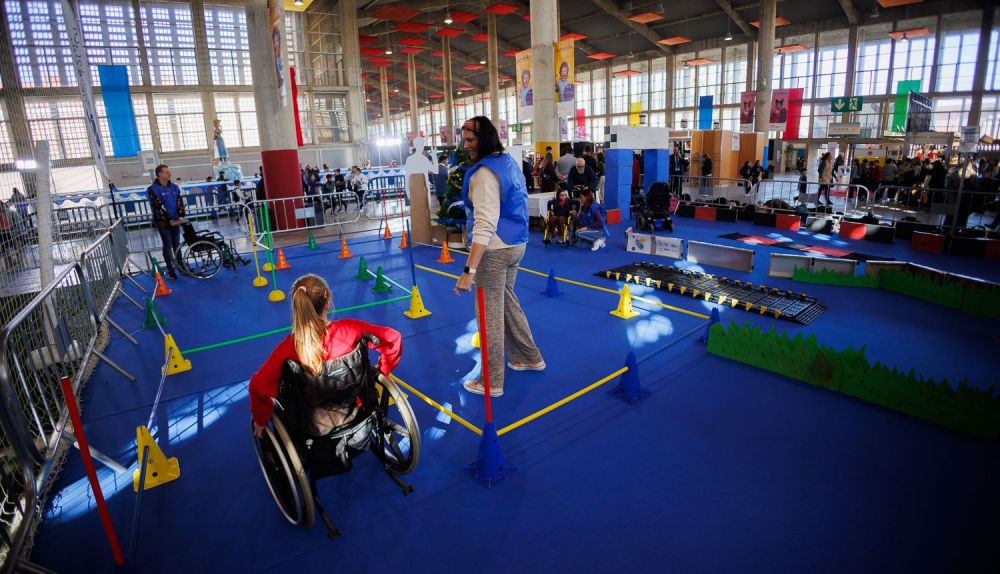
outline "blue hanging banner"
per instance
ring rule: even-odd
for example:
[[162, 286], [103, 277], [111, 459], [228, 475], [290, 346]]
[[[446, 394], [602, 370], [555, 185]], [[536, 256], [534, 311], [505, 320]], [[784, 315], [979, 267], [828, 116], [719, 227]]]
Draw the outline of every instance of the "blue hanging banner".
[[126, 66], [118, 65], [98, 65], [102, 97], [105, 106], [114, 158], [135, 157], [139, 154], [140, 145], [129, 84]]
[[712, 129], [713, 125], [712, 111], [713, 109], [713, 96], [709, 95], [710, 96], [701, 96], [699, 99], [698, 129], [705, 130]]

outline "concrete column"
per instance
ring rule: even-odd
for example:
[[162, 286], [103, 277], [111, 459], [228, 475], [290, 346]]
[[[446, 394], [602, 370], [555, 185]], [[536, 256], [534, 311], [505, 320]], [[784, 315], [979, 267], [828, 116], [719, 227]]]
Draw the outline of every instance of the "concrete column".
[[758, 35], [757, 49], [758, 71], [756, 83], [756, 98], [755, 131], [766, 134], [769, 130], [769, 114], [772, 85], [772, 79], [774, 52], [776, 5], [776, 0], [762, 0], [760, 4], [760, 25]]
[[[891, 50], [888, 65], [888, 76], [886, 94], [885, 100], [881, 110], [879, 124], [879, 131], [872, 136], [876, 138], [882, 137], [886, 130], [888, 125], [889, 109], [890, 103], [894, 97], [894, 92], [893, 88], [894, 80], [894, 58], [896, 45], [894, 43]], [[892, 27], [894, 32], [897, 27], [897, 23], [894, 21]]]
[[675, 62], [676, 56], [672, 54], [666, 56], [665, 77], [665, 104], [666, 126], [673, 128], [673, 96], [674, 84]]
[[[292, 101], [283, 4], [276, 0], [246, 0], [246, 11], [253, 85], [259, 131], [264, 183], [268, 199], [302, 196], [302, 186]], [[274, 220], [277, 229], [293, 227], [296, 221], [292, 202], [284, 202], [283, 208], [274, 210]], [[275, 43], [280, 51], [280, 67], [276, 63]], [[275, 19], [272, 23], [268, 5], [275, 12]], [[274, 34], [276, 41], [271, 41]]]
[[603, 114], [605, 118], [605, 126], [609, 128], [612, 124], [611, 119], [613, 106], [612, 101], [612, 92], [613, 84], [612, 71], [613, 67], [609, 65], [605, 70], [605, 108]]
[[[845, 88], [845, 96], [850, 97], [854, 95], [857, 78], [856, 77], [858, 46], [859, 48], [859, 27], [855, 25], [849, 27], [848, 51], [846, 75]], [[850, 121], [850, 111], [842, 115], [841, 121], [846, 122]]]
[[444, 37], [442, 43], [442, 67], [444, 103], [443, 112], [445, 116], [445, 122], [447, 137], [447, 145], [458, 146], [457, 140], [456, 142], [453, 115], [453, 88], [452, 77], [450, 37]]
[[745, 87], [745, 91], [753, 91], [755, 83], [755, 59], [757, 47], [757, 42], [749, 39], [747, 47], [747, 70]]
[[[940, 67], [940, 58], [943, 35], [942, 16], [938, 14], [935, 25], [935, 48], [933, 52], [933, 60], [931, 68], [930, 81], [930, 86], [921, 86], [921, 89], [926, 92], [932, 92], [936, 91], [937, 80]], [[896, 90], [896, 86], [892, 86], [889, 90], [893, 94]]]
[[982, 16], [978, 53], [974, 72], [972, 98], [968, 119], [966, 126], [978, 126], [980, 123], [984, 90], [989, 52], [991, 33], [993, 27], [994, 11], [989, 2], [985, 4]]
[[[203, 0], [191, 0], [190, 5], [192, 17], [193, 32], [195, 41], [195, 50], [200, 86], [213, 86], [211, 72]], [[214, 127], [213, 122], [216, 117], [216, 112], [214, 102], [214, 95], [211, 90], [202, 90], [203, 121], [206, 134], [210, 158], [214, 158], [215, 153], [214, 138]]]
[[552, 146], [557, 155], [559, 150], [560, 128], [555, 99], [554, 54], [554, 45], [559, 39], [558, 0], [530, 0], [531, 28], [533, 112], [532, 129], [536, 152], [543, 153], [546, 146]]
[[382, 113], [382, 136], [389, 134], [390, 130], [390, 107], [388, 90], [387, 67], [383, 66], [380, 69], [380, 74], [379, 78], [380, 82], [380, 89]]
[[487, 51], [489, 95], [491, 104], [491, 120], [499, 132], [499, 122], [500, 118], [499, 109], [499, 82], [498, 35], [496, 25], [496, 15], [492, 13], [488, 13], [488, 42]]
[[367, 142], [368, 138], [365, 96], [361, 74], [360, 47], [357, 28], [357, 5], [356, 0], [339, 0], [343, 48], [344, 82], [347, 87], [348, 116], [350, 139], [354, 146], [354, 155], [352, 164], [360, 165], [367, 156]]
[[415, 58], [413, 54], [407, 54], [408, 74], [408, 88], [410, 104], [410, 129], [415, 139], [419, 134], [418, 105], [415, 63]]

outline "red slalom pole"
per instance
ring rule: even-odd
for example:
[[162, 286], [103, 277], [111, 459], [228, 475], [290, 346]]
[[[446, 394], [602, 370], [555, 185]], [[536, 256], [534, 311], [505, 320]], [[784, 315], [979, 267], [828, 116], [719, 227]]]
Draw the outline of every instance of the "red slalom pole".
[[96, 475], [96, 471], [85, 434], [75, 398], [73, 393], [71, 380], [67, 377], [63, 377], [60, 381], [62, 390], [68, 409], [83, 462], [95, 499], [105, 532], [112, 550], [116, 564], [120, 566], [125, 563], [118, 539], [113, 526], [99, 482]]
[[492, 415], [490, 385], [488, 361], [488, 344], [486, 330], [486, 324], [483, 289], [478, 286], [476, 291], [479, 320], [479, 328], [482, 369], [484, 377], [485, 405], [485, 415], [487, 424], [493, 424]]

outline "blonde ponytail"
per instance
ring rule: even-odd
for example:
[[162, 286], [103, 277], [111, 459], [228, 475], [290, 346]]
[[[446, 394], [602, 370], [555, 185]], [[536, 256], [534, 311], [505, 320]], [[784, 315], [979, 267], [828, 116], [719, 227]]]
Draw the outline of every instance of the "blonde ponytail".
[[307, 373], [317, 377], [321, 372], [327, 354], [323, 344], [326, 328], [325, 314], [330, 298], [330, 292], [324, 280], [316, 275], [306, 275], [296, 280], [292, 288], [292, 329], [294, 346], [300, 362]]

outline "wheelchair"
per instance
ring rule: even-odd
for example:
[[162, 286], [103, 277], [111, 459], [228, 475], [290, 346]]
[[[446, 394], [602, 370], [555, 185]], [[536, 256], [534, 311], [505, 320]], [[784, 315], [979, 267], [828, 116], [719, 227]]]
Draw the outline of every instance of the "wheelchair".
[[261, 438], [253, 437], [259, 464], [271, 493], [282, 515], [293, 525], [312, 528], [318, 513], [331, 539], [340, 534], [320, 502], [316, 485], [318, 479], [349, 472], [356, 457], [368, 450], [380, 461], [385, 471], [407, 496], [414, 489], [398, 477], [413, 471], [418, 463], [420, 451], [420, 433], [416, 418], [405, 396], [393, 381], [371, 366], [368, 357], [368, 337], [364, 337], [351, 354], [326, 362], [322, 376], [314, 377], [306, 374], [298, 363], [289, 360], [285, 364], [273, 415]]
[[178, 268], [184, 273], [197, 278], [206, 279], [214, 277], [223, 267], [230, 268], [236, 272], [239, 265], [248, 265], [249, 261], [236, 250], [232, 240], [228, 241], [217, 231], [197, 231], [190, 222], [182, 225], [183, 242], [179, 248], [176, 259]]
[[[560, 237], [555, 238], [558, 243], [561, 239], [561, 243], [564, 247], [568, 247], [575, 243], [576, 233], [576, 228], [580, 225], [568, 215]], [[543, 243], [546, 247], [552, 242], [553, 238], [550, 233], [550, 223], [555, 216], [555, 211], [556, 199], [552, 199], [547, 202], [547, 215], [544, 223], [543, 236]], [[580, 211], [580, 200], [571, 198], [567, 200], [567, 208], [571, 211]]]
[[636, 229], [650, 232], [654, 231], [657, 218], [662, 220], [662, 229], [668, 232], [673, 232], [673, 224], [671, 216], [676, 212], [679, 202], [677, 196], [672, 193], [668, 182], [655, 182], [650, 187], [646, 194], [640, 197], [636, 210]]

